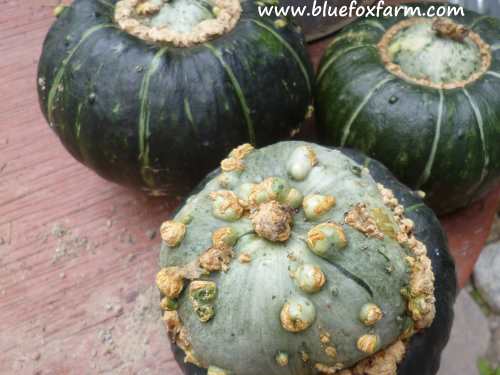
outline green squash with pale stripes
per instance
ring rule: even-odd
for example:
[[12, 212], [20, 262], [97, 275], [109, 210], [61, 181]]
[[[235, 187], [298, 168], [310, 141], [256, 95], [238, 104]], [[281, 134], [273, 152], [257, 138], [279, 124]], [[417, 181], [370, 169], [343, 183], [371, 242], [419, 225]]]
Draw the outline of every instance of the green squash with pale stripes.
[[[427, 203], [440, 214], [451, 212], [470, 203], [479, 197], [499, 179], [500, 167], [500, 20], [463, 10], [465, 14], [436, 19], [404, 17], [370, 18], [357, 21], [338, 34], [326, 50], [319, 67], [315, 97], [318, 128], [324, 143], [356, 148], [385, 164], [398, 178], [411, 188], [425, 192]], [[423, 13], [430, 5], [411, 5]], [[460, 9], [450, 5], [449, 9]]]
[[[47, 121], [68, 151], [78, 160], [105, 178], [121, 184], [140, 188], [154, 194], [177, 195], [191, 189], [232, 147], [247, 142], [261, 146], [289, 137], [300, 129], [311, 109], [312, 70], [304, 45], [303, 37], [299, 29], [285, 20], [258, 16], [256, 2], [242, 0], [240, 16], [233, 28], [223, 34], [197, 44], [183, 46], [173, 43], [144, 40], [125, 31], [117, 23], [116, 10], [120, 2], [115, 0], [76, 0], [70, 7], [58, 8], [58, 18], [47, 35], [39, 64], [38, 77], [38, 91], [41, 107]], [[198, 22], [214, 19], [219, 11], [212, 1], [192, 0], [149, 0], [153, 6], [159, 5], [163, 16], [145, 21], [171, 27], [180, 33], [196, 29]]]

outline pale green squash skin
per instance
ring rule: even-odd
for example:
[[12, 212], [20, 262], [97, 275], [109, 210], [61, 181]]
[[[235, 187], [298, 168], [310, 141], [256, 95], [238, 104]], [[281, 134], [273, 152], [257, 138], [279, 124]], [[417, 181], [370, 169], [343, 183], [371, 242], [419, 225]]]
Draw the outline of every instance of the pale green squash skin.
[[[320, 258], [309, 249], [305, 241], [308, 231], [317, 224], [331, 220], [339, 224], [344, 223], [344, 216], [356, 203], [365, 202], [369, 208], [379, 208], [392, 218], [392, 211], [385, 206], [375, 182], [367, 172], [359, 173], [360, 166], [339, 151], [313, 145], [319, 162], [302, 182], [288, 178], [286, 165], [292, 152], [305, 142], [283, 142], [250, 153], [244, 160], [246, 168], [239, 177], [238, 186], [246, 182], [257, 183], [268, 177], [280, 177], [304, 194], [332, 194], [336, 199], [336, 205], [318, 220], [306, 221], [302, 210], [295, 214], [291, 237], [285, 243], [272, 243], [253, 234], [250, 220], [245, 217], [234, 223], [216, 219], [212, 214], [212, 201], [209, 196], [210, 192], [222, 190], [217, 179], [210, 180], [202, 190], [191, 198], [173, 219], [179, 222], [188, 215], [192, 218], [182, 243], [176, 248], [162, 247], [160, 267], [182, 266], [192, 262], [211, 246], [211, 234], [218, 228], [230, 226], [244, 233], [234, 247], [235, 255], [227, 272], [217, 272], [200, 279], [215, 281], [218, 288], [214, 318], [207, 323], [202, 323], [194, 312], [186, 291], [180, 296], [178, 313], [187, 331], [194, 352], [204, 367], [217, 366], [239, 375], [272, 374], [310, 374], [315, 363], [322, 363], [332, 366], [340, 362], [348, 368], [369, 355], [359, 351], [356, 346], [357, 339], [364, 334], [377, 334], [380, 339], [379, 350], [396, 341], [403, 332], [407, 322], [406, 303], [400, 292], [408, 283], [409, 269], [404, 259], [409, 253], [397, 241], [386, 236], [381, 240], [370, 237], [347, 225], [343, 225], [348, 243], [347, 247], [327, 259]], [[312, 302], [316, 311], [316, 318], [310, 328], [298, 333], [285, 331], [280, 321], [280, 312], [287, 299], [293, 296], [302, 296]], [[294, 270], [301, 262], [319, 266], [326, 277], [326, 283], [318, 293], [304, 293], [290, 276], [289, 269]], [[367, 303], [376, 303], [384, 313], [382, 320], [369, 328], [359, 321], [360, 309]], [[332, 335], [331, 344], [338, 351], [335, 360], [327, 356], [320, 341], [320, 333], [325, 331]], [[278, 352], [286, 352], [289, 356], [288, 367], [279, 367], [274, 358]], [[251, 256], [251, 263], [240, 263], [237, 258], [243, 251]], [[309, 354], [310, 362], [304, 363], [300, 355], [301, 350]], [[296, 261], [289, 259], [289, 253], [293, 254]]]

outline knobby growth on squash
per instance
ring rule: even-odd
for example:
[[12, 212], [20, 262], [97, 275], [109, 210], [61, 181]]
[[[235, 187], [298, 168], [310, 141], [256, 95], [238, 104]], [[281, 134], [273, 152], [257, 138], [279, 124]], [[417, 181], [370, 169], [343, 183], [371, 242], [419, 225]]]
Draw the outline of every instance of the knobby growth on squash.
[[284, 142], [258, 150], [246, 144], [237, 148], [222, 162], [220, 171], [188, 200], [172, 221], [164, 223], [161, 231], [164, 244], [157, 283], [162, 295], [161, 307], [164, 311], [164, 319], [172, 341], [185, 351], [185, 361], [206, 369], [208, 374], [226, 374], [251, 375], [272, 372], [270, 367], [296, 369], [305, 374], [312, 369], [323, 374], [357, 375], [362, 374], [395, 375], [398, 363], [402, 360], [408, 340], [416, 333], [430, 326], [435, 315], [434, 276], [425, 245], [413, 236], [414, 222], [404, 216], [404, 209], [391, 191], [373, 180], [367, 170], [339, 152], [303, 142]]

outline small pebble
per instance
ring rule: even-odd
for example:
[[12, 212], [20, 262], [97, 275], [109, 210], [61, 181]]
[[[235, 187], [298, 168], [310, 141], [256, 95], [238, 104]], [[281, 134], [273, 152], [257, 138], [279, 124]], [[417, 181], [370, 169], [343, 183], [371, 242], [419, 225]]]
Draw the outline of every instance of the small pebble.
[[157, 233], [156, 230], [151, 229], [146, 231], [146, 236], [149, 240], [153, 240], [156, 236]]

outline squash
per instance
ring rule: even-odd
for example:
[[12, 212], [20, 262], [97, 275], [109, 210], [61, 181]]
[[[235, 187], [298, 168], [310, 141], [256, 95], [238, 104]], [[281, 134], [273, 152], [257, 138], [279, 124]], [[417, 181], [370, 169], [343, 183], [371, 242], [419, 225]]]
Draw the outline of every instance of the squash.
[[453, 305], [456, 294], [456, 280], [454, 264], [448, 252], [445, 236], [436, 217], [417, 195], [401, 184], [379, 163], [356, 151], [328, 148], [305, 142], [288, 141], [255, 150], [249, 145], [238, 146], [221, 164], [221, 168], [208, 176], [173, 217], [162, 225], [161, 269], [156, 278], [161, 297], [163, 319], [172, 341], [176, 358], [185, 374], [192, 375], [328, 374], [431, 375], [437, 372], [441, 352], [447, 341], [453, 317]]
[[285, 19], [258, 16], [256, 3], [245, 0], [148, 0], [77, 0], [69, 7], [57, 8], [58, 18], [46, 37], [38, 69], [38, 91], [42, 110], [49, 124], [69, 152], [77, 159], [107, 179], [154, 193], [180, 194], [198, 183], [230, 149], [244, 142], [266, 145], [296, 133], [310, 111], [312, 72], [300, 30]]
[[[411, 188], [425, 192], [427, 203], [441, 215], [465, 206], [482, 195], [498, 178], [500, 174], [500, 20], [465, 10], [465, 16], [438, 19], [396, 17], [363, 19], [347, 27], [333, 40], [322, 58], [317, 76], [316, 101], [317, 122], [322, 143], [356, 148], [385, 164], [401, 181]], [[411, 5], [415, 9], [425, 13], [430, 5]], [[450, 4], [449, 9], [458, 9]]]

